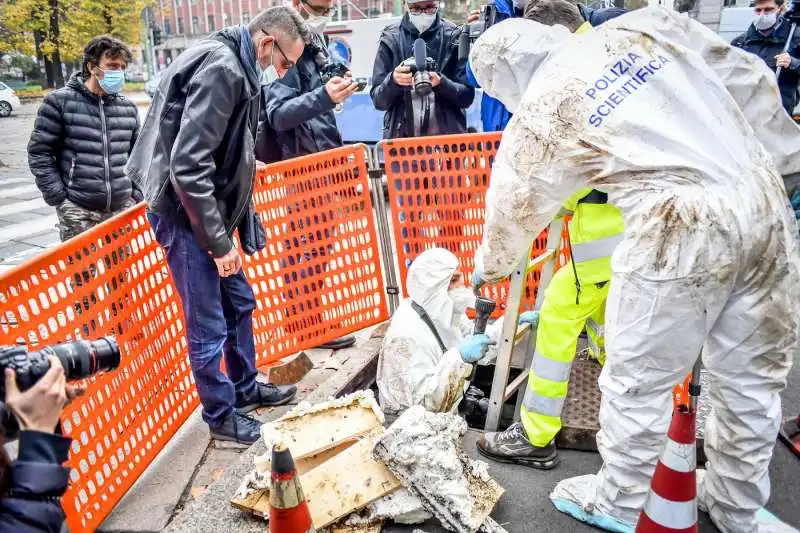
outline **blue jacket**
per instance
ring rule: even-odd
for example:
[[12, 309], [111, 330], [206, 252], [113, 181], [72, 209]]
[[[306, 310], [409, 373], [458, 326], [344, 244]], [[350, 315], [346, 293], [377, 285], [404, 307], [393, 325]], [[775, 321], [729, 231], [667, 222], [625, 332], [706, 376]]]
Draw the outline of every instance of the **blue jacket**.
[[71, 439], [57, 435], [32, 431], [21, 431], [19, 439], [19, 455], [17, 460], [12, 463], [8, 473], [8, 490], [0, 500], [0, 533], [59, 533], [65, 518], [60, 501], [69, 483], [69, 469], [61, 465], [67, 460]]
[[[500, 101], [484, 93], [481, 102], [481, 119], [483, 127], [483, 131], [487, 132], [492, 131], [502, 131], [510, 120], [512, 115]], [[515, 9], [512, 0], [495, 0], [495, 4], [497, 12], [496, 17], [496, 23], [512, 18], [522, 16], [522, 11]], [[467, 70], [467, 78], [469, 83], [478, 89], [479, 85], [468, 65]]]
[[[481, 118], [484, 132], [495, 131], [502, 131], [510, 120], [512, 115], [499, 100], [491, 97], [484, 93], [481, 103]], [[616, 7], [596, 9], [578, 5], [582, 17], [593, 26], [598, 26], [606, 21], [626, 13], [625, 9]], [[522, 15], [520, 11], [515, 9], [511, 0], [496, 0], [497, 14], [497, 22]], [[467, 68], [467, 79], [476, 89], [479, 85], [468, 63]]]

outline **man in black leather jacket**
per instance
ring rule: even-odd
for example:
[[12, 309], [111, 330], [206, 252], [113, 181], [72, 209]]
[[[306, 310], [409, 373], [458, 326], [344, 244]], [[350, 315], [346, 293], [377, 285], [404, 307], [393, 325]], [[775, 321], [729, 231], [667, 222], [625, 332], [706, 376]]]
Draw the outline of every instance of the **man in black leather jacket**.
[[129, 49], [120, 41], [108, 36], [100, 36], [93, 39], [84, 50], [82, 70], [72, 76], [66, 86], [47, 95], [40, 107], [28, 147], [29, 166], [46, 203], [57, 208], [61, 241], [65, 241], [102, 222], [142, 200], [142, 191], [125, 175], [124, 167], [138, 134], [139, 126], [138, 112], [134, 103], [119, 93], [124, 84], [124, 70], [132, 58]]
[[[407, 0], [408, 11], [400, 22], [386, 27], [381, 35], [373, 71], [371, 96], [376, 109], [384, 111], [384, 139], [394, 138], [461, 133], [466, 133], [466, 109], [471, 105], [474, 98], [474, 88], [468, 84], [466, 76], [466, 58], [458, 59], [458, 42], [461, 28], [442, 17], [437, 2], [433, 0]], [[436, 62], [436, 71], [431, 73], [433, 92], [426, 97], [418, 95], [413, 89], [414, 84], [411, 69], [401, 64], [413, 56], [413, 42], [420, 37], [426, 44], [427, 55]]]
[[[129, 176], [142, 183], [149, 217], [157, 239], [165, 249], [173, 280], [181, 297], [185, 316], [190, 360], [206, 422], [210, 425], [212, 437], [250, 445], [258, 439], [260, 422], [244, 414], [258, 407], [285, 404], [295, 395], [295, 388], [256, 384], [255, 351], [252, 323], [255, 296], [241, 269], [242, 261], [232, 237], [237, 228], [243, 249], [250, 254], [265, 246], [263, 228], [252, 210], [251, 198], [255, 171], [254, 140], [258, 121], [262, 78], [277, 79], [291, 69], [302, 53], [308, 32], [302, 20], [288, 7], [273, 7], [262, 12], [245, 27], [229, 27], [181, 53], [163, 75], [128, 166]], [[219, 368], [224, 353], [227, 376]]]

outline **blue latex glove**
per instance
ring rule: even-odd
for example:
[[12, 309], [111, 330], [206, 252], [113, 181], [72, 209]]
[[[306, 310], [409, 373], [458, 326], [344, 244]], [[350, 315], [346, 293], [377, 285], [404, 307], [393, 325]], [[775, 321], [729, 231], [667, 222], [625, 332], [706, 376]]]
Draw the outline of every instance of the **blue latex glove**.
[[539, 311], [527, 311], [520, 314], [518, 321], [520, 325], [525, 324], [530, 324], [532, 328], [538, 325], [539, 315]]
[[791, 198], [791, 204], [795, 212], [796, 218], [800, 221], [800, 186], [794, 192]]
[[470, 364], [475, 363], [485, 356], [488, 350], [489, 346], [495, 345], [496, 341], [493, 340], [485, 334], [476, 334], [467, 337], [460, 342], [457, 348], [461, 356], [463, 361]]
[[483, 276], [483, 272], [477, 267], [473, 271], [471, 277], [471, 285], [473, 290], [476, 295], [480, 295], [480, 289], [487, 283]]

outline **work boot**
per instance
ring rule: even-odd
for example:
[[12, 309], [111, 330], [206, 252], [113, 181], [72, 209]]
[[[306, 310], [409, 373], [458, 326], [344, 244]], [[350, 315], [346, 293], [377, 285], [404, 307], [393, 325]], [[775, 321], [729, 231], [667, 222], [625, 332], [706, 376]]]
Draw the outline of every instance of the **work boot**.
[[255, 394], [251, 397], [237, 400], [236, 405], [236, 411], [240, 414], [244, 415], [260, 407], [271, 407], [283, 405], [291, 401], [294, 397], [297, 390], [294, 385], [284, 386], [278, 386], [271, 384], [265, 384], [256, 382]]
[[544, 447], [537, 447], [530, 444], [521, 423], [517, 422], [502, 432], [492, 432], [484, 433], [477, 442], [478, 451], [486, 457], [499, 462], [517, 464], [545, 470], [554, 468], [560, 462], [553, 442]]
[[260, 432], [261, 422], [251, 417], [234, 412], [234, 413], [225, 420], [221, 426], [211, 430], [210, 435], [212, 439], [237, 443], [248, 446], [256, 442], [260, 436]]

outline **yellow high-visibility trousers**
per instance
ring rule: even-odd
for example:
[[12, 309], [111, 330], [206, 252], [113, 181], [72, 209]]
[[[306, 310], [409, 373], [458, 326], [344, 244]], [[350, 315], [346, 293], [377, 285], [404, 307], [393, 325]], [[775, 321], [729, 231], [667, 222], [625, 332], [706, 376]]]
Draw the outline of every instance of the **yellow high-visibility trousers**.
[[562, 427], [561, 414], [567, 392], [571, 366], [575, 356], [577, 339], [589, 321], [588, 334], [590, 338], [590, 345], [594, 344], [594, 356], [603, 361], [605, 357], [603, 352], [602, 327], [604, 320], [605, 305], [610, 283], [591, 283], [583, 284], [578, 295], [572, 264], [567, 263], [556, 272], [546, 290], [538, 324], [536, 347], [521, 410], [521, 420], [531, 445], [542, 447], [550, 443]]

